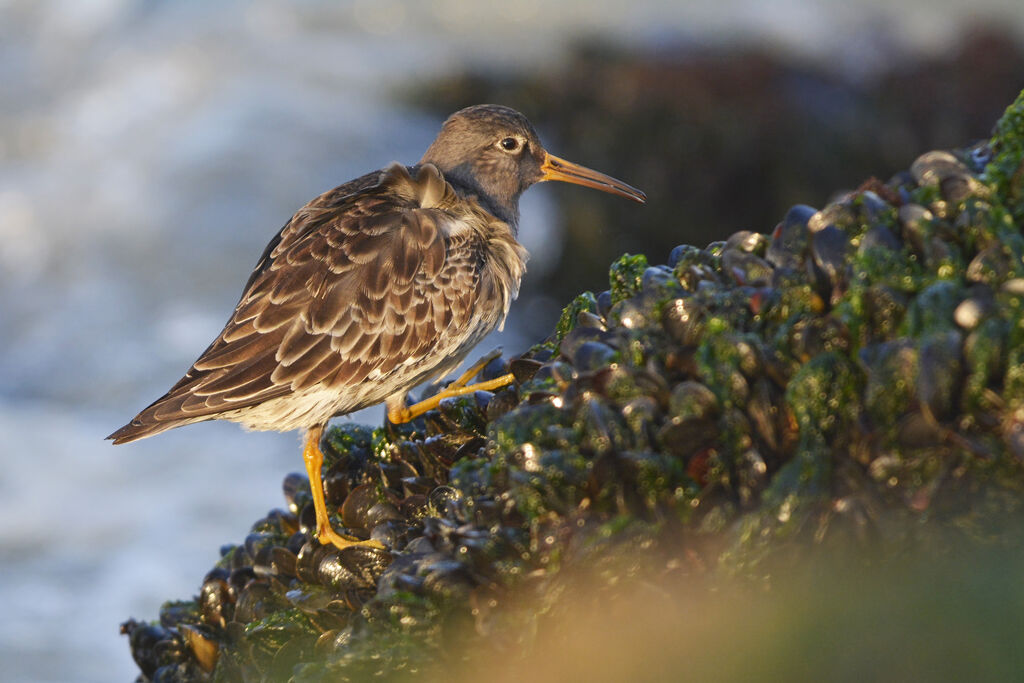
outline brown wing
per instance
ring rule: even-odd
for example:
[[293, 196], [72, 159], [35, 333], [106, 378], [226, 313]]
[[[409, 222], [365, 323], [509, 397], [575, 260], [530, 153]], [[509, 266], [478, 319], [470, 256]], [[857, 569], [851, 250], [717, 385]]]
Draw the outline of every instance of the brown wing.
[[406, 168], [396, 164], [374, 176], [368, 176], [323, 195], [300, 210], [267, 247], [224, 330], [173, 388], [109, 438], [120, 444], [179, 425], [246, 408], [323, 383], [339, 390], [389, 373], [407, 360], [427, 356], [452, 324], [464, 324], [472, 313], [479, 267], [460, 255], [474, 252], [446, 240], [444, 226], [453, 217], [443, 208], [457, 201], [453, 191], [433, 166], [423, 166], [414, 179]]

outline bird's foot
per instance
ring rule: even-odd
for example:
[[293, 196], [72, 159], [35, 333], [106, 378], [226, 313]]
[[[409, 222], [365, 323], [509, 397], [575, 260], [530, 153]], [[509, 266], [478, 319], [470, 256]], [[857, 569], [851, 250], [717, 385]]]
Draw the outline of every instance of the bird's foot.
[[353, 546], [362, 546], [380, 549], [386, 549], [381, 543], [373, 539], [361, 541], [349, 538], [338, 533], [332, 528], [327, 511], [324, 491], [321, 476], [323, 457], [319, 444], [323, 426], [310, 429], [307, 436], [304, 448], [304, 460], [310, 482], [310, 487], [314, 505], [317, 527], [316, 537], [323, 545], [332, 544], [340, 549]]
[[477, 391], [489, 391], [506, 386], [514, 382], [515, 378], [511, 372], [494, 379], [470, 385], [463, 385], [455, 386], [457, 382], [468, 375], [467, 381], [477, 373], [470, 374], [468, 371], [451, 385], [434, 396], [407, 407], [398, 407], [388, 406], [388, 420], [394, 424], [400, 424], [410, 421], [432, 409], [436, 408], [443, 399], [471, 394]]
[[363, 540], [356, 540], [342, 535], [336, 532], [330, 525], [329, 520], [323, 520], [322, 523], [318, 519], [318, 528], [316, 536], [320, 543], [324, 545], [332, 544], [339, 549], [355, 546], [369, 547], [382, 550], [386, 549], [384, 545], [378, 541], [373, 539]]

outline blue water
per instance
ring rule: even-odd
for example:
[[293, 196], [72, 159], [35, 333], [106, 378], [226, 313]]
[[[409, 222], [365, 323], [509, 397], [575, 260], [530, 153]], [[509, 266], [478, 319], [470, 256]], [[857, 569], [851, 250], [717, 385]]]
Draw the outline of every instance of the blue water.
[[[247, 433], [232, 424], [201, 424], [116, 449], [102, 439], [172, 384], [219, 330], [265, 243], [296, 208], [324, 190], [393, 160], [416, 161], [441, 122], [395, 104], [396, 88], [468, 65], [538, 69], [558, 68], [558, 58], [574, 36], [599, 34], [652, 51], [679, 39], [709, 43], [741, 37], [773, 42], [790, 51], [834, 54], [861, 68], [876, 25], [887, 24], [886, 39], [933, 51], [964, 16], [959, 4], [922, 2], [894, 9], [872, 2], [893, 21], [866, 20], [848, 3], [822, 9], [800, 2], [766, 3], [660, 0], [573, 2], [512, 1], [495, 10], [455, 0], [419, 3], [388, 1], [277, 3], [0, 0], [0, 453], [0, 681], [130, 681], [137, 672], [117, 625], [127, 617], [154, 618], [163, 599], [192, 596], [222, 543], [244, 539], [250, 523], [281, 502], [280, 483], [287, 472], [301, 469], [296, 434]], [[537, 188], [524, 199], [522, 238], [535, 254], [554, 235], [551, 188]], [[1002, 13], [1024, 26], [1016, 0], [972, 2], [973, 14]], [[514, 332], [519, 306], [505, 335], [480, 345], [520, 352], [529, 344]], [[356, 419], [379, 423], [383, 412], [373, 408]], [[533, 259], [531, 275], [550, 267], [550, 260]]]

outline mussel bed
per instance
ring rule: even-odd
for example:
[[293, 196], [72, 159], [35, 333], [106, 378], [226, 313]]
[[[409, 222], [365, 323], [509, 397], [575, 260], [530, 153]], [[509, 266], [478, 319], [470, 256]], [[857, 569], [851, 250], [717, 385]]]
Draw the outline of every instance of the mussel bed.
[[387, 549], [322, 547], [310, 537], [314, 524], [308, 479], [293, 473], [283, 481], [285, 505], [258, 521], [241, 544], [227, 546], [192, 600], [167, 602], [156, 621], [123, 624], [143, 681], [361, 680], [369, 676], [409, 674], [471, 657], [475, 642], [521, 652], [542, 613], [516, 605], [551, 603], [572, 571], [585, 571], [608, 587], [672, 574], [763, 579], [776, 567], [837, 543], [878, 557], [959, 537], [992, 542], [1020, 517], [1024, 458], [1024, 92], [998, 123], [993, 138], [965, 150], [927, 152], [887, 182], [872, 180], [821, 209], [793, 206], [769, 234], [743, 231], [702, 248], [679, 245], [662, 265], [649, 266], [644, 256], [624, 256], [612, 265], [608, 291], [581, 294], [566, 307], [553, 335], [518, 358], [494, 358], [480, 374], [485, 379], [511, 371], [517, 382], [503, 390], [450, 399], [409, 426], [332, 426], [325, 438], [324, 486], [337, 529], [380, 541]]

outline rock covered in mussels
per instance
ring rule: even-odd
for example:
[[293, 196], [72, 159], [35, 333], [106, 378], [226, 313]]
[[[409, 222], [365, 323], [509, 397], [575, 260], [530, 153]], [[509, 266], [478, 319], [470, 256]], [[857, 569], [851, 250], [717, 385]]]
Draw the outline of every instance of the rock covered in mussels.
[[350, 425], [332, 427], [325, 439], [325, 489], [337, 528], [381, 541], [388, 550], [322, 547], [311, 539], [314, 521], [307, 479], [294, 473], [284, 479], [284, 508], [271, 511], [238, 546], [227, 546], [191, 601], [165, 603], [158, 622], [123, 625], [143, 680], [350, 680], [417, 672], [436, 660], [466, 659], [482, 639], [523, 645], [539, 616], [514, 608], [524, 595], [545, 602], [557, 599], [559, 582], [572, 568], [597, 568], [609, 587], [631, 577], [683, 572], [761, 576], [768, 556], [793, 556], [833, 537], [899, 553], [928, 526], [991, 537], [1006, 516], [1019, 511], [1024, 469], [1024, 93], [999, 124], [992, 142], [959, 152], [928, 152], [886, 184], [874, 180], [820, 210], [797, 205], [766, 234], [744, 231], [703, 248], [686, 245], [673, 249], [666, 266], [650, 266], [644, 256], [625, 256], [612, 266], [608, 292], [582, 294], [567, 306], [553, 336], [516, 360], [495, 359], [482, 371], [485, 379], [512, 371], [517, 383], [505, 389], [442, 401], [438, 409], [409, 425], [376, 429]]

